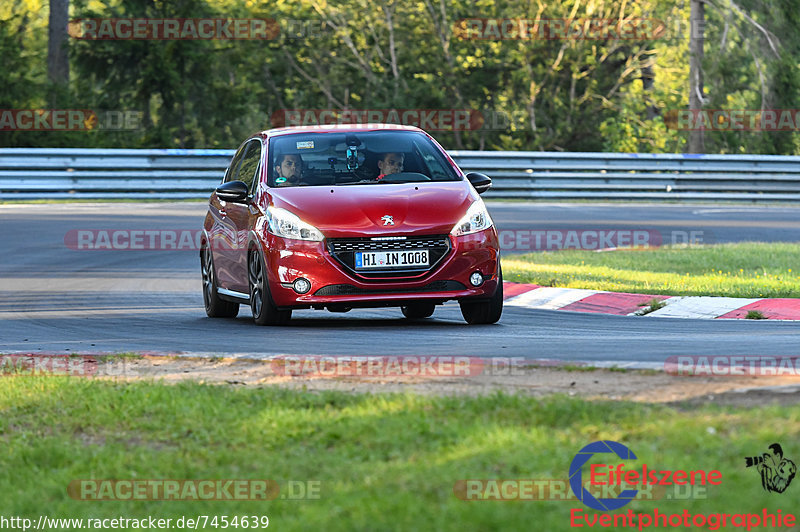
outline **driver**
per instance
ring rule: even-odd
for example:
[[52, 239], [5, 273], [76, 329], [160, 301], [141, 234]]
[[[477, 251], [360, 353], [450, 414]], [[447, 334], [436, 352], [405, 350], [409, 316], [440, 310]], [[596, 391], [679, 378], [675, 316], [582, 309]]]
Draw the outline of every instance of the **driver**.
[[291, 186], [298, 185], [302, 174], [303, 162], [300, 154], [285, 154], [278, 156], [276, 163], [275, 170], [276, 174], [275, 185], [279, 187], [284, 186]]
[[382, 158], [377, 163], [380, 173], [376, 179], [381, 180], [387, 175], [399, 173], [403, 172], [404, 160], [404, 154], [397, 152], [389, 152], [384, 154]]

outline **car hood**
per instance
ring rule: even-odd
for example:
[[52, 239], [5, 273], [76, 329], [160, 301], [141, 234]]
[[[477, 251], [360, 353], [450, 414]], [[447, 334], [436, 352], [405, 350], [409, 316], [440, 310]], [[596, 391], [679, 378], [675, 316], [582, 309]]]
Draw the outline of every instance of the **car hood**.
[[[270, 189], [271, 203], [276, 207], [287, 209], [319, 229], [327, 238], [337, 238], [359, 236], [402, 234], [448, 234], [452, 228], [464, 215], [467, 209], [479, 197], [467, 181], [433, 183], [379, 184], [356, 185], [291, 187]], [[391, 216], [394, 226], [384, 221], [383, 216]]]

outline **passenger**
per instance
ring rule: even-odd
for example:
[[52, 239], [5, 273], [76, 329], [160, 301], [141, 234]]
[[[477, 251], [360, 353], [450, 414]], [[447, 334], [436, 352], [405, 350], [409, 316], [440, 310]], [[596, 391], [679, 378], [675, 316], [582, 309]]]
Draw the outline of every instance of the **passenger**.
[[404, 162], [404, 154], [397, 152], [390, 152], [384, 154], [382, 158], [377, 163], [380, 173], [376, 179], [380, 181], [387, 175], [389, 175], [403, 172]]
[[276, 178], [275, 179], [275, 186], [279, 187], [284, 186], [293, 186], [298, 185], [302, 176], [303, 164], [301, 156], [297, 154], [284, 154], [278, 157], [278, 162], [275, 167]]

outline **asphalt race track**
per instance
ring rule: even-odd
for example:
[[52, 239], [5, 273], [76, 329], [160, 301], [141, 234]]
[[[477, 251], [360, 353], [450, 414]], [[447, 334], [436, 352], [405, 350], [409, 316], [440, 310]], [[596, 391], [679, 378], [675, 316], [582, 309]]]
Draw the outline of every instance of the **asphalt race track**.
[[[288, 328], [255, 327], [245, 306], [236, 320], [208, 320], [203, 309], [197, 250], [80, 250], [67, 248], [64, 235], [76, 230], [190, 230], [200, 228], [206, 206], [202, 203], [107, 203], [103, 204], [0, 205], [0, 242], [3, 251], [0, 263], [0, 349], [4, 352], [113, 352], [130, 351], [232, 353], [265, 356], [281, 354], [370, 355], [461, 355], [518, 357], [572, 361], [661, 363], [670, 355], [797, 355], [800, 351], [800, 326], [795, 322], [696, 320], [609, 316], [557, 311], [536, 311], [507, 307], [499, 325], [471, 327], [464, 324], [456, 303], [438, 308], [432, 320], [406, 322], [398, 309], [356, 310], [343, 315], [319, 311], [297, 311]], [[661, 231], [703, 231], [706, 241], [800, 241], [800, 208], [779, 206], [532, 204], [490, 202], [490, 210], [499, 230], [642, 229]]]
[[[722, 206], [653, 204], [645, 205], [579, 203], [549, 204], [495, 203], [490, 205], [491, 213], [500, 231], [531, 230], [611, 230], [650, 231], [661, 234], [663, 244], [704, 243], [709, 244], [748, 241], [770, 242], [775, 241], [800, 242], [800, 207], [762, 207], [727, 205]], [[681, 240], [694, 235], [698, 242]]]

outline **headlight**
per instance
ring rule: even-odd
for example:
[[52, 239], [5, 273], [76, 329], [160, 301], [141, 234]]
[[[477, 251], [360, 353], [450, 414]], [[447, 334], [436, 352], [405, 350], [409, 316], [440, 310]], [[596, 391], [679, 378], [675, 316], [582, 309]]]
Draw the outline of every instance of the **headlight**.
[[313, 241], [321, 241], [325, 238], [318, 229], [302, 220], [294, 214], [284, 209], [273, 207], [272, 206], [267, 209], [267, 215], [269, 231], [274, 235], [286, 238]]
[[492, 227], [493, 222], [483, 201], [479, 199], [470, 206], [465, 215], [451, 230], [451, 234], [455, 236], [460, 236], [475, 233]]

